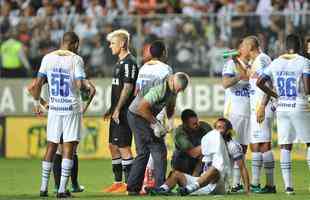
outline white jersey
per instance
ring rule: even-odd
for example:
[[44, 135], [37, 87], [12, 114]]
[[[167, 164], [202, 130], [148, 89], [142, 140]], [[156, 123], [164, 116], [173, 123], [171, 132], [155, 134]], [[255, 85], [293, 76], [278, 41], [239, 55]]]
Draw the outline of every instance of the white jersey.
[[310, 111], [310, 106], [308, 102], [307, 96], [304, 90], [303, 76], [310, 76], [310, 60], [304, 57], [297, 54], [285, 54], [274, 60], [271, 64], [270, 67], [264, 70], [263, 75], [271, 79], [279, 97], [277, 105], [277, 111]]
[[[258, 78], [262, 73], [268, 67], [271, 62], [271, 58], [267, 55], [263, 53], [260, 53], [251, 64], [251, 73], [249, 81], [250, 85], [250, 101], [251, 115], [256, 115], [256, 113], [262, 101], [263, 97], [265, 94], [261, 89], [256, 86], [256, 83]], [[271, 117], [273, 116], [273, 112], [271, 109], [271, 103], [269, 103], [266, 108], [265, 113], [266, 111], [266, 117]]]
[[[147, 87], [151, 87], [158, 83], [159, 82], [163, 81], [166, 76], [174, 74], [172, 68], [168, 65], [158, 60], [152, 60], [147, 62], [139, 69], [138, 79], [137, 77], [136, 86], [136, 95], [142, 88]], [[163, 122], [165, 115], [165, 109], [164, 109], [155, 117], [159, 120]]]
[[160, 61], [156, 60], [152, 60], [150, 61], [145, 63], [139, 70], [138, 79], [137, 77], [136, 86], [136, 87], [138, 93], [141, 88], [148, 87], [152, 87], [156, 81], [162, 81], [164, 78], [173, 73], [172, 68], [168, 65]]
[[225, 142], [222, 136], [218, 130], [213, 130], [209, 132], [202, 138], [201, 143], [201, 149], [203, 157], [202, 160], [205, 164], [206, 165], [210, 165], [210, 164], [217, 169], [220, 173], [222, 178], [224, 178], [228, 175], [229, 175], [231, 168], [230, 158], [227, 150]]
[[49, 113], [53, 113], [61, 115], [66, 115], [81, 112], [81, 106], [80, 91], [76, 86], [74, 81], [79, 79], [80, 80], [85, 79], [84, 63], [82, 58], [74, 53], [67, 50], [58, 50], [48, 54], [43, 57], [38, 76], [46, 77], [48, 82], [49, 88]]
[[[240, 80], [239, 82], [232, 86], [226, 89], [225, 90], [225, 97], [224, 112], [224, 116], [228, 116], [231, 114], [235, 114], [245, 116], [250, 116], [250, 96], [249, 92], [250, 86], [248, 81], [246, 81]], [[225, 64], [223, 69], [222, 76], [234, 77], [235, 76], [239, 73], [233, 60], [228, 60]]]

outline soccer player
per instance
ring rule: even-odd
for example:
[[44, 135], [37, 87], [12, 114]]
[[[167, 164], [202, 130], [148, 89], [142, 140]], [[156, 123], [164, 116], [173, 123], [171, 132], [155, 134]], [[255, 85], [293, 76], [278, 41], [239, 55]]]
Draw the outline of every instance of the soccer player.
[[[55, 183], [55, 192], [57, 193], [60, 184], [61, 174], [62, 153], [62, 147], [63, 141], [62, 136], [60, 140], [60, 145], [59, 145], [53, 160], [53, 171]], [[71, 181], [72, 185], [71, 192], [83, 192], [85, 188], [81, 185], [78, 182], [78, 161], [77, 146], [75, 146], [73, 152], [74, 152], [73, 157], [73, 161], [71, 175]], [[93, 91], [85, 106], [83, 108], [83, 113], [85, 113], [96, 92], [95, 87], [91, 81], [89, 80], [85, 80], [92, 88]], [[49, 106], [47, 101], [41, 97], [40, 98], [40, 104], [42, 107], [43, 111], [48, 111]], [[32, 93], [33, 95], [34, 84], [35, 86], [35, 79], [33, 82], [28, 85], [27, 89], [31, 95]], [[39, 113], [40, 116], [43, 113]]]
[[231, 122], [225, 118], [219, 118], [215, 123], [215, 129], [207, 133], [202, 139], [201, 144], [201, 148], [203, 156], [204, 167], [204, 171], [198, 178], [176, 170], [171, 173], [165, 183], [159, 188], [150, 191], [150, 194], [159, 195], [165, 195], [169, 194], [171, 189], [177, 184], [181, 186], [177, 191], [182, 195], [186, 195], [190, 194], [195, 195], [220, 194], [224, 194], [227, 192], [225, 187], [230, 171], [231, 166], [235, 161], [238, 164], [245, 187], [245, 192], [248, 193], [250, 189], [249, 186], [249, 177], [245, 162], [243, 150], [241, 145], [232, 139], [232, 134], [233, 130]]
[[50, 92], [47, 129], [47, 137], [48, 143], [46, 153], [42, 162], [42, 179], [40, 191], [40, 196], [48, 196], [48, 182], [52, 166], [52, 163], [61, 135], [63, 135], [63, 154], [61, 176], [59, 189], [57, 193], [57, 198], [64, 198], [72, 196], [66, 189], [68, 178], [71, 175], [73, 151], [80, 139], [82, 114], [81, 112], [82, 106], [80, 99], [80, 90], [89, 90], [94, 92], [91, 86], [84, 81], [85, 75], [83, 59], [76, 54], [79, 44], [79, 37], [73, 32], [66, 32], [63, 37], [60, 49], [52, 52], [44, 56], [33, 90], [33, 96], [35, 100], [34, 105], [34, 109], [35, 113], [39, 113], [43, 111], [40, 105], [40, 95], [43, 84], [47, 81], [49, 86], [49, 94]]
[[[250, 61], [250, 77], [249, 81], [250, 85], [250, 113], [251, 111], [250, 123], [252, 159], [252, 181], [251, 188], [252, 192], [261, 193], [275, 193], [276, 189], [274, 185], [274, 158], [273, 153], [271, 150], [271, 141], [272, 131], [273, 113], [270, 103], [265, 106], [266, 99], [266, 95], [256, 86], [256, 82], [258, 77], [265, 68], [267, 68], [271, 61], [270, 57], [262, 52], [261, 51], [258, 39], [256, 36], [249, 36], [244, 38], [240, 46], [240, 52], [245, 55], [249, 57]], [[260, 174], [262, 165], [264, 166], [266, 177], [266, 185], [264, 188], [260, 188]]]
[[171, 163], [172, 169], [195, 176], [199, 176], [202, 171], [202, 164], [201, 160], [202, 156], [201, 147], [201, 140], [203, 136], [207, 133], [212, 130], [212, 127], [207, 123], [203, 121], [199, 121], [197, 114], [193, 110], [189, 109], [185, 109], [181, 114], [182, 124], [177, 127], [174, 131], [174, 136], [175, 150], [172, 157]]
[[[247, 53], [245, 53], [239, 48], [239, 56], [228, 60], [224, 66], [222, 74], [222, 84], [225, 90], [224, 117], [228, 118], [232, 124], [234, 129], [236, 132], [235, 140], [243, 147], [243, 151], [246, 155], [247, 147], [250, 141], [250, 98], [250, 89], [248, 72], [246, 64], [244, 64], [248, 62], [247, 57]], [[236, 162], [233, 167], [233, 186], [231, 191], [234, 192], [242, 191], [243, 187], [240, 183], [240, 171]]]
[[[138, 79], [137, 79], [135, 91], [136, 96], [142, 88], [151, 87], [162, 80], [169, 75], [172, 75], [173, 71], [171, 67], [165, 63], [164, 63], [167, 58], [167, 50], [164, 43], [158, 40], [151, 43], [148, 49], [149, 53], [148, 61], [139, 69]], [[146, 168], [144, 182], [142, 187], [141, 194], [145, 194], [144, 187], [154, 187], [155, 182], [153, 180], [154, 163], [151, 154]], [[155, 117], [164, 124], [166, 113], [165, 108]], [[173, 116], [168, 121], [171, 130], [173, 127]]]
[[[131, 149], [132, 137], [132, 133], [128, 124], [127, 117], [128, 108], [134, 97], [135, 86], [138, 74], [138, 69], [135, 57], [129, 52], [130, 35], [126, 30], [120, 29], [112, 32], [107, 35], [107, 39], [110, 43], [110, 47], [112, 51], [112, 54], [118, 56], [118, 61], [113, 69], [111, 100], [111, 106], [104, 115], [104, 119], [110, 119], [109, 136], [109, 147], [112, 158], [112, 168], [114, 175], [115, 182], [109, 187], [103, 190], [106, 192], [126, 192], [126, 184], [133, 160]], [[123, 172], [125, 179], [125, 185], [122, 181]]]
[[[257, 82], [257, 86], [270, 96], [277, 98], [277, 109], [276, 107], [277, 118], [278, 142], [280, 146], [280, 164], [285, 187], [285, 192], [288, 194], [294, 194], [291, 169], [292, 165], [291, 152], [294, 143], [297, 142], [307, 143], [307, 162], [310, 169], [310, 106], [307, 98], [310, 94], [310, 60], [298, 54], [302, 49], [301, 41], [298, 35], [291, 34], [286, 37], [286, 53], [280, 56], [271, 63], [269, 67], [265, 69], [263, 73], [259, 78]], [[269, 80], [271, 80], [276, 91], [273, 90], [265, 84]]]
[[182, 91], [187, 87], [189, 80], [188, 75], [179, 71], [177, 74], [170, 75], [158, 84], [150, 88], [142, 88], [129, 107], [128, 116], [129, 125], [135, 136], [135, 140], [137, 156], [134, 161], [132, 169], [128, 179], [127, 192], [131, 195], [138, 195], [143, 183], [144, 174], [149, 157], [151, 153], [155, 167], [154, 173], [156, 186], [158, 187], [164, 183], [167, 165], [167, 151], [163, 136], [167, 133], [167, 128], [156, 119], [157, 114], [165, 107], [168, 119], [173, 115], [175, 107], [177, 94]]

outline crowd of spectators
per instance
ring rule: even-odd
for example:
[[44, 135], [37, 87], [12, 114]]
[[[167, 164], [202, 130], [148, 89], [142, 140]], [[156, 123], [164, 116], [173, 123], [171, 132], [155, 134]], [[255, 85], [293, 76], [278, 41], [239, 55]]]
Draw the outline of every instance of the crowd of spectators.
[[[21, 64], [29, 69], [25, 76], [35, 75], [43, 55], [57, 48], [63, 33], [72, 30], [76, 32], [81, 39], [80, 55], [84, 58], [90, 76], [104, 77], [111, 75], [111, 70], [116, 58], [112, 56], [105, 38], [108, 33], [117, 28], [126, 28], [132, 35], [132, 50], [140, 58], [139, 62], [143, 62], [142, 50], [150, 41], [163, 38], [169, 47], [169, 63], [177, 70], [181, 70], [193, 75], [219, 75], [223, 65], [222, 52], [230, 48], [234, 48], [239, 40], [246, 35], [254, 34], [259, 36], [264, 51], [274, 58], [280, 54], [283, 49], [283, 40], [286, 34], [294, 32], [300, 33], [306, 38], [309, 33], [307, 29], [310, 25], [310, 2], [306, 0], [0, 0], [0, 40], [2, 44], [9, 39], [14, 39], [21, 42], [23, 54], [27, 59], [21, 59]], [[4, 67], [2, 61], [0, 67]], [[0, 50], [0, 60], [2, 55]]]

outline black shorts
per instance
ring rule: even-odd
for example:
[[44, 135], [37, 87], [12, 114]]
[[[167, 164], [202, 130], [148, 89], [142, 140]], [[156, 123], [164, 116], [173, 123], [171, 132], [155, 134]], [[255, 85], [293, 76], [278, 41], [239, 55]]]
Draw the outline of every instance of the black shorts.
[[113, 119], [110, 120], [109, 133], [109, 143], [110, 143], [119, 147], [124, 147], [131, 146], [132, 142], [132, 133], [128, 123], [127, 116], [127, 111], [128, 110], [120, 112], [119, 118], [120, 122], [118, 125]]
[[[191, 157], [184, 152], [182, 152], [175, 150], [177, 151], [174, 151], [171, 162], [171, 165], [174, 170], [177, 170], [191, 175], [194, 171], [196, 167], [196, 166], [199, 162], [199, 160]], [[202, 173], [202, 168], [201, 171]]]

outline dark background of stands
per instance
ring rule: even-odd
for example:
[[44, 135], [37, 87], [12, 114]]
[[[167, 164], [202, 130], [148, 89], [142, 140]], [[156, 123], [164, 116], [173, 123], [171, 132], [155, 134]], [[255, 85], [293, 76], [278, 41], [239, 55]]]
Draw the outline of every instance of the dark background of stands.
[[151, 41], [158, 39], [164, 40], [168, 46], [169, 54], [168, 63], [172, 65], [175, 71], [184, 71], [194, 76], [220, 76], [224, 61], [221, 53], [228, 49], [235, 48], [239, 40], [248, 35], [257, 35], [261, 42], [262, 50], [274, 58], [283, 52], [284, 39], [287, 34], [294, 33], [300, 34], [304, 41], [309, 38], [310, 22], [310, 2], [305, 0], [176, 0], [54, 0], [0, 0], [1, 7], [0, 14], [0, 44], [10, 38], [14, 38], [22, 42], [25, 55], [31, 67], [26, 76], [35, 76], [42, 58], [45, 54], [58, 48], [62, 34], [66, 31], [75, 31], [81, 39], [80, 55], [84, 58], [87, 71], [90, 77], [110, 77], [113, 65], [117, 59], [111, 53], [106, 37], [107, 33], [122, 27], [131, 33], [131, 50], [138, 58], [140, 65], [146, 56], [144, 50]]

